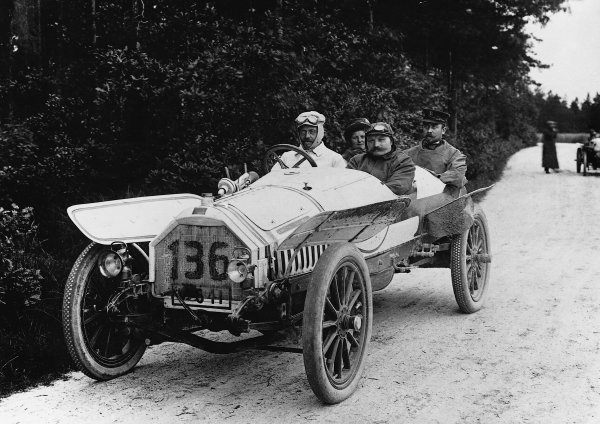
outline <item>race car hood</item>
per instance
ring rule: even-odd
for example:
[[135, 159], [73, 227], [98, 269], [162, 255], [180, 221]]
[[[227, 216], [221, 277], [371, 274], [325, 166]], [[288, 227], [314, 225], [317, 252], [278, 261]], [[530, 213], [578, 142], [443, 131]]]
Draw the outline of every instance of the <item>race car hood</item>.
[[280, 235], [297, 227], [300, 223], [322, 211], [336, 211], [370, 205], [374, 203], [396, 199], [395, 195], [377, 179], [366, 173], [352, 170], [325, 168], [289, 169], [271, 172], [246, 189], [232, 196], [227, 196], [214, 203], [216, 207], [233, 208], [263, 231], [277, 230]]

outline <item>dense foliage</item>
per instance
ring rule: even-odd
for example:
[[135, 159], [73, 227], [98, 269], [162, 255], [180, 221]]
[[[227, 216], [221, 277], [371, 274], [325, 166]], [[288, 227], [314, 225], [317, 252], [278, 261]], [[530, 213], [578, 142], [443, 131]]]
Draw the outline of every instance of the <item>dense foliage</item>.
[[[68, 368], [64, 355], [64, 344], [61, 337], [56, 337], [61, 327], [56, 312], [61, 300], [61, 285], [54, 279], [56, 263], [43, 249], [40, 241], [37, 236], [37, 229], [31, 208], [20, 209], [17, 205], [11, 205], [8, 210], [0, 209], [0, 323], [0, 357], [2, 361], [0, 368], [0, 394], [9, 389], [21, 387], [26, 381], [23, 376], [34, 379], [49, 372]], [[48, 369], [47, 363], [54, 364], [54, 369]]]
[[[2, 317], [10, 316], [0, 342], [0, 366], [5, 374], [32, 367], [35, 356], [22, 349], [43, 350], [54, 356], [63, 354], [59, 347], [49, 347], [43, 340], [15, 343], [34, 322], [27, 311], [39, 310], [53, 317], [59, 316], [60, 283], [85, 241], [65, 216], [66, 207], [72, 204], [151, 194], [213, 191], [225, 165], [240, 170], [244, 162], [257, 171], [262, 154], [272, 143], [295, 142], [291, 121], [301, 111], [313, 109], [326, 114], [327, 145], [341, 152], [343, 126], [357, 115], [390, 122], [398, 130], [401, 148], [415, 143], [419, 136], [419, 112], [422, 107], [446, 108], [453, 114], [451, 141], [467, 153], [472, 187], [498, 178], [507, 157], [521, 147], [534, 142], [539, 103], [528, 88], [527, 70], [537, 63], [528, 56], [528, 36], [522, 31], [527, 17], [542, 21], [559, 9], [564, 0], [493, 0], [406, 0], [316, 0], [188, 1], [70, 2], [51, 0], [42, 3], [33, 19], [16, 19], [27, 10], [27, 0], [12, 0], [0, 9], [0, 27], [10, 29], [0, 35], [0, 204], [9, 210], [0, 224], [0, 232], [15, 243], [27, 236], [20, 262], [12, 259], [16, 248], [7, 243], [6, 258], [19, 265], [21, 274], [0, 273], [2, 293], [15, 293], [18, 303], [0, 303]], [[37, 333], [59, 341], [60, 326], [48, 324]], [[13, 204], [35, 208], [37, 224], [33, 222], [30, 209], [8, 209]]]

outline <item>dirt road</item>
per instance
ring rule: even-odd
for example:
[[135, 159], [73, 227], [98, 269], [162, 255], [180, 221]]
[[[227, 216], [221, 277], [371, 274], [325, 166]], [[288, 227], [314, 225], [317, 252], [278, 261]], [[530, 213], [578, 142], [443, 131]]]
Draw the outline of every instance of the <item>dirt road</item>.
[[213, 355], [183, 345], [165, 344], [150, 349], [132, 374], [101, 384], [75, 372], [67, 380], [21, 393], [0, 401], [0, 423], [177, 423], [181, 422], [270, 423], [533, 423], [600, 423], [600, 175], [583, 177], [574, 172], [575, 145], [558, 145], [562, 173], [546, 175], [540, 166], [541, 147], [527, 148], [510, 159], [503, 177], [482, 202], [490, 224], [494, 259], [487, 307], [472, 316], [459, 313], [452, 292], [449, 270], [424, 270], [398, 275], [390, 286], [374, 295], [375, 311], [372, 342], [365, 375], [357, 392], [341, 405], [323, 406], [313, 395], [306, 380], [301, 354], [253, 351], [226, 356]]

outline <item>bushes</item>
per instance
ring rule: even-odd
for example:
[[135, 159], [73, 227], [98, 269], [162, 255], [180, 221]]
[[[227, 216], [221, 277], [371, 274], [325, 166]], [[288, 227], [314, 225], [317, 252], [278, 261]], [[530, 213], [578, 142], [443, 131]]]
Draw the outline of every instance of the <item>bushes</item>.
[[535, 145], [537, 138], [535, 127], [535, 119], [536, 111], [533, 101], [533, 96], [525, 85], [499, 85], [487, 90], [479, 90], [475, 87], [465, 86], [464, 94], [460, 101], [459, 116], [459, 133], [457, 139], [452, 142], [466, 154], [468, 167], [467, 178], [471, 183], [467, 186], [470, 190], [491, 184], [499, 179], [509, 157], [523, 147]]
[[32, 208], [19, 209], [17, 205], [12, 205], [13, 209], [6, 211], [0, 209], [0, 302], [4, 307], [19, 310], [39, 302], [41, 294], [41, 283], [43, 279], [39, 266], [42, 265], [38, 256], [40, 245], [36, 238], [37, 227], [32, 220]]
[[37, 226], [33, 219], [33, 212], [31, 208], [20, 209], [13, 204], [10, 209], [0, 211], [0, 323], [0, 395], [4, 392], [18, 387], [43, 375], [48, 372], [48, 364], [52, 364], [55, 369], [66, 369], [67, 365], [65, 351], [62, 340], [62, 331], [59, 318], [59, 308], [61, 297], [61, 287], [54, 278], [52, 269], [58, 264], [43, 250], [37, 235]]

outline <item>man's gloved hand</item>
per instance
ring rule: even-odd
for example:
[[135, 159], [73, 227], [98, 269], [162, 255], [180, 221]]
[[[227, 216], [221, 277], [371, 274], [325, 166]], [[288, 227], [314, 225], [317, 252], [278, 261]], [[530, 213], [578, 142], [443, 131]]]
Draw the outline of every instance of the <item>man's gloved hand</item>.
[[424, 169], [430, 173], [430, 174], [439, 179], [441, 176], [441, 174], [439, 174], [429, 169], [425, 168], [422, 169]]
[[440, 174], [438, 178], [440, 178], [441, 181], [447, 184], [453, 181], [453, 178], [445, 173], [444, 174]]

